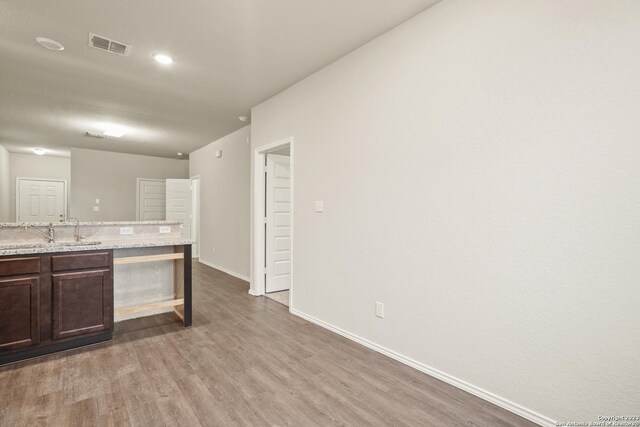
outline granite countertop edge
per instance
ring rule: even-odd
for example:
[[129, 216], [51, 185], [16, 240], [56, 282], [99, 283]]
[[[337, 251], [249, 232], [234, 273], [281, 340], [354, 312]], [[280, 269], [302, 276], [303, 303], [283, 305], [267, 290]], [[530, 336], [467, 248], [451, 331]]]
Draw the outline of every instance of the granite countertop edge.
[[184, 239], [168, 240], [155, 240], [151, 239], [142, 241], [106, 241], [96, 245], [63, 246], [53, 245], [45, 245], [37, 247], [29, 248], [0, 249], [0, 256], [52, 253], [67, 252], [94, 251], [97, 250], [120, 249], [154, 247], [171, 246], [188, 245], [193, 244], [191, 240]]
[[[182, 221], [153, 220], [155, 221], [106, 221], [84, 222], [79, 223], [80, 226], [115, 226], [138, 225], [178, 225], [182, 224]], [[43, 222], [24, 222], [20, 223], [15, 222], [11, 223], [0, 223], [0, 228], [19, 228], [32, 225], [38, 227], [45, 227], [49, 226], [49, 223]], [[72, 227], [76, 225], [74, 222], [57, 222], [52, 224], [55, 227]]]

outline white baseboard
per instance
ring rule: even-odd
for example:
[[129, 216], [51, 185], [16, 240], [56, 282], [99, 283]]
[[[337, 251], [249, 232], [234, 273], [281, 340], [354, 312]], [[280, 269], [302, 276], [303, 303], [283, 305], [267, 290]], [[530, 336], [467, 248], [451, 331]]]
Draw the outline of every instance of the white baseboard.
[[265, 294], [258, 293], [257, 294], [254, 290], [250, 288], [248, 292], [250, 295], [255, 296], [262, 296]]
[[204, 260], [200, 257], [199, 262], [213, 268], [221, 271], [230, 275], [248, 282], [250, 282], [249, 278], [245, 276], [227, 269], [213, 264]]
[[433, 368], [365, 339], [300, 311], [291, 308], [290, 312], [295, 315], [349, 339], [373, 350], [411, 367], [474, 395], [533, 422], [546, 427], [556, 426], [556, 422], [545, 416], [471, 384], [438, 370]]

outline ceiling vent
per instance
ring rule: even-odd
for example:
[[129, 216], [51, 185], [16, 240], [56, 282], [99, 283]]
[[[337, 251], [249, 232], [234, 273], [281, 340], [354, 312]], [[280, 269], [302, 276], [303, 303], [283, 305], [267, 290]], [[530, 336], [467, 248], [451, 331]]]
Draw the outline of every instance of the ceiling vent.
[[128, 56], [131, 50], [131, 46], [93, 33], [89, 33], [89, 46], [106, 51], [124, 56]]

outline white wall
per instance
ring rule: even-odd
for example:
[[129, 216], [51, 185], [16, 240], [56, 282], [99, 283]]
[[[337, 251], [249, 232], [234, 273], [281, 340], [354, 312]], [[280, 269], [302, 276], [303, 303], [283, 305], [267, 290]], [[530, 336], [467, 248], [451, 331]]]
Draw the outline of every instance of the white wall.
[[[431, 367], [551, 419], [597, 421], [597, 415], [637, 413], [640, 408], [640, 374], [637, 357], [640, 352], [640, 182], [640, 1], [558, 0], [445, 0], [413, 19], [252, 109], [252, 149], [291, 136], [295, 137], [293, 309], [415, 360], [420, 367]], [[374, 302], [385, 302], [386, 319], [374, 317]], [[314, 214], [313, 201], [324, 200], [326, 213]]]
[[16, 221], [16, 178], [38, 178], [59, 179], [67, 181], [67, 193], [69, 201], [69, 194], [71, 163], [69, 158], [30, 154], [10, 153], [10, 183], [9, 187], [10, 195], [10, 221]]
[[[82, 221], [124, 221], [136, 219], [136, 204], [137, 178], [167, 179], [172, 178], [188, 178], [188, 161], [175, 159], [72, 148], [71, 153], [71, 216], [77, 217]], [[96, 198], [100, 199], [100, 212], [93, 212]]]
[[[241, 277], [249, 278], [249, 249], [250, 150], [250, 125], [237, 131], [210, 144], [190, 154], [190, 177], [200, 175], [200, 212], [201, 216], [200, 249], [200, 261], [204, 262]], [[219, 149], [223, 150], [222, 158], [216, 158], [214, 152]]]
[[11, 222], [10, 207], [10, 171], [9, 173], [10, 165], [10, 153], [0, 144], [0, 222]]

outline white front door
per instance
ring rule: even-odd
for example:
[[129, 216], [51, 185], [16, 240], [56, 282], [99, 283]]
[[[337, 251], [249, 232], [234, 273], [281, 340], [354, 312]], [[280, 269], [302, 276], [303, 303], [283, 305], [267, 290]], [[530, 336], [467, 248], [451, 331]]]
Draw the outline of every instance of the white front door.
[[166, 219], [181, 221], [183, 224], [181, 230], [184, 239], [191, 239], [191, 208], [192, 204], [191, 191], [191, 179], [166, 179]]
[[267, 154], [266, 200], [266, 292], [274, 292], [290, 289], [291, 271], [291, 211], [290, 188], [290, 157], [286, 156]]
[[16, 209], [18, 222], [48, 222], [52, 223], [61, 221], [66, 219], [66, 186], [64, 181], [48, 180], [35, 180], [18, 178], [17, 185], [17, 204]]
[[164, 220], [166, 212], [166, 185], [165, 180], [139, 178], [138, 181], [137, 219], [141, 221], [152, 220]]

